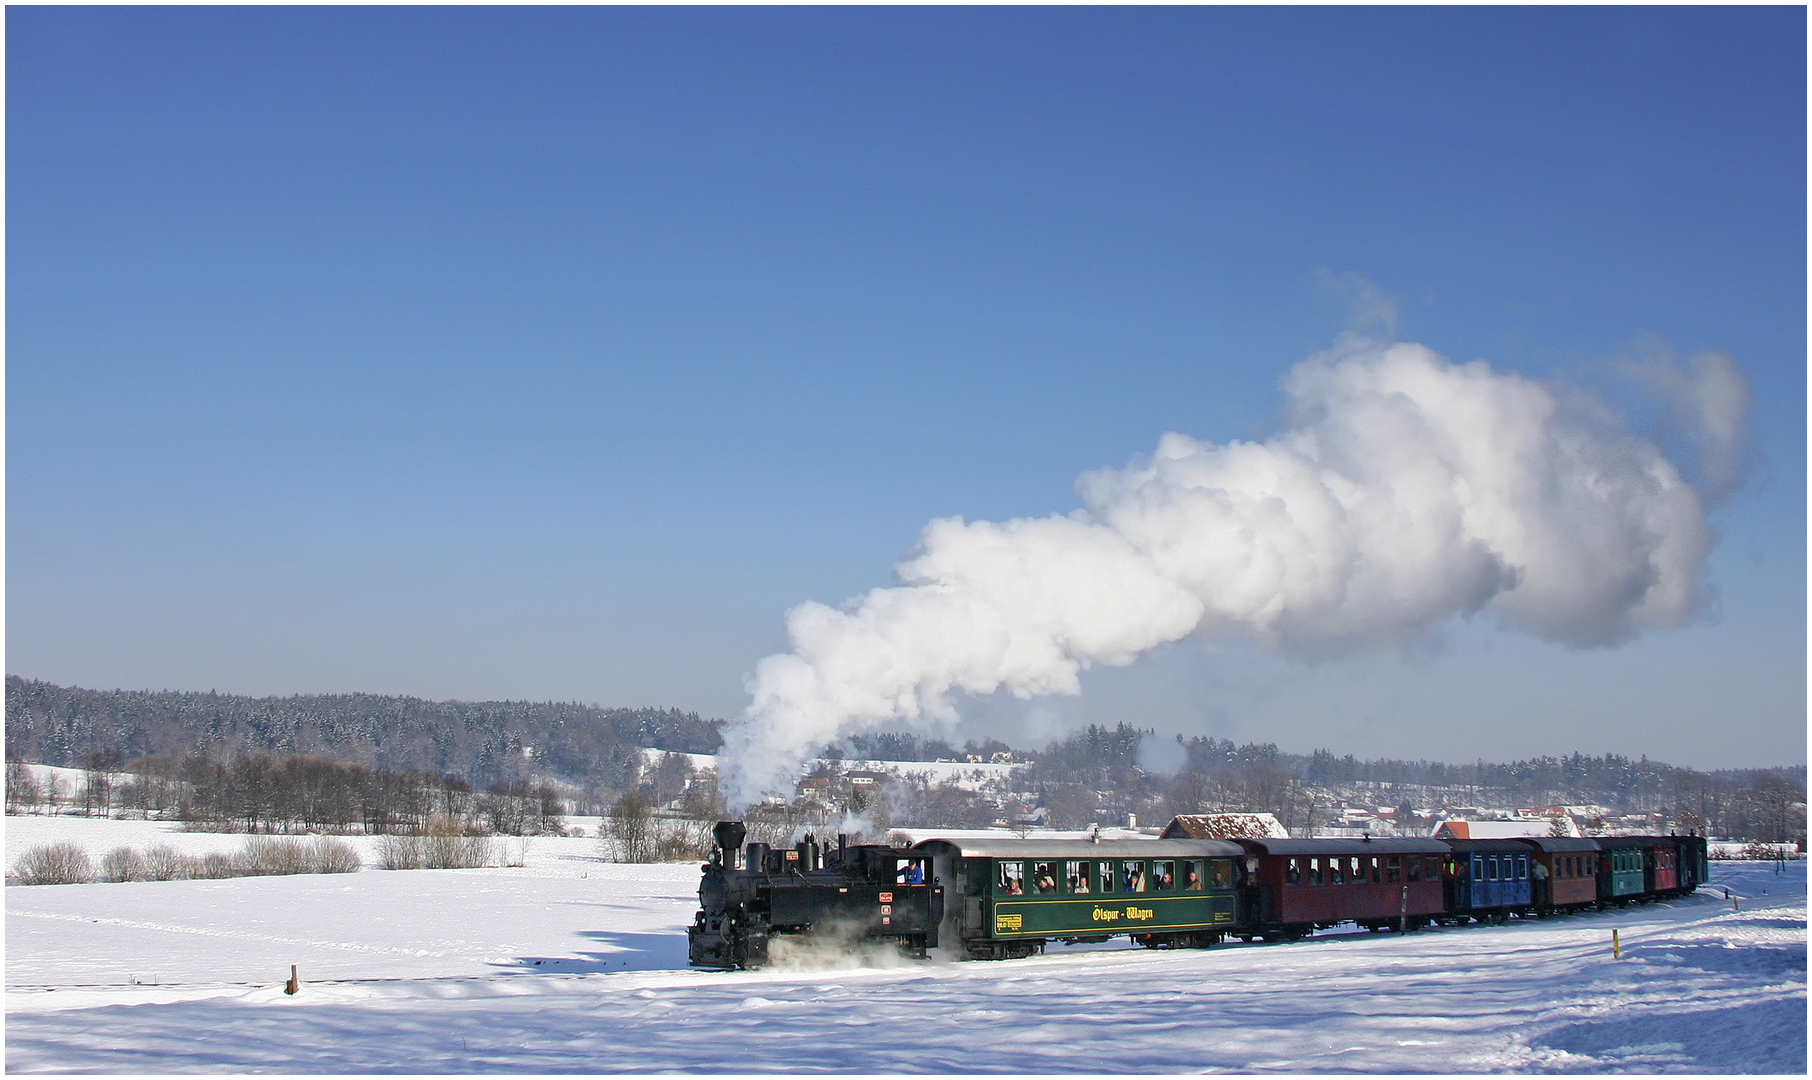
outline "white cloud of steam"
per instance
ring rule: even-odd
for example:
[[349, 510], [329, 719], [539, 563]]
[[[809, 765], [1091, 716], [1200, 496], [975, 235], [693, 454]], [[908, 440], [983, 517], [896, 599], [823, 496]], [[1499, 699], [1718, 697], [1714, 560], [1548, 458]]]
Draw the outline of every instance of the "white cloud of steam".
[[1319, 285], [1322, 291], [1348, 307], [1349, 329], [1360, 334], [1374, 334], [1386, 340], [1394, 340], [1400, 317], [1400, 306], [1396, 298], [1369, 279], [1355, 272], [1335, 273], [1324, 270], [1319, 276]]
[[1691, 439], [1697, 450], [1702, 495], [1714, 505], [1740, 487], [1747, 476], [1742, 455], [1747, 442], [1747, 414], [1752, 395], [1747, 381], [1728, 354], [1708, 352], [1695, 355], [1683, 363], [1676, 362], [1666, 346], [1653, 338], [1638, 342], [1634, 357], [1625, 357], [1616, 366], [1620, 371], [1656, 392], [1671, 407], [1674, 422]]
[[[1383, 344], [1350, 336], [1290, 372], [1285, 430], [1261, 443], [1214, 444], [1171, 432], [1149, 457], [1079, 478], [1083, 508], [1068, 514], [1000, 522], [936, 519], [897, 570], [899, 586], [874, 590], [840, 608], [804, 602], [786, 615], [792, 652], [762, 659], [749, 683], [753, 703], [725, 732], [726, 794], [735, 806], [787, 789], [803, 755], [846, 732], [888, 723], [953, 722], [952, 694], [1075, 695], [1084, 668], [1130, 664], [1144, 652], [1193, 634], [1252, 639], [1287, 656], [1312, 658], [1401, 644], [1450, 619], [1490, 611], [1506, 626], [1569, 646], [1605, 646], [1691, 619], [1699, 600], [1697, 579], [1713, 543], [1699, 495], [1653, 443], [1630, 434], [1591, 403], [1484, 363], [1454, 364], [1418, 344]], [[1707, 426], [1734, 429], [1727, 382], [1711, 364], [1678, 389], [1699, 402]]]

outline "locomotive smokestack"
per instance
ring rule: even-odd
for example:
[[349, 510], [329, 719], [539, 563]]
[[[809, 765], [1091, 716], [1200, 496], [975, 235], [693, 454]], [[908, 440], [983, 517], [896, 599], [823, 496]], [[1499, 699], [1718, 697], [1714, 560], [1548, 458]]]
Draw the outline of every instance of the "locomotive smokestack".
[[737, 857], [746, 834], [746, 828], [741, 821], [720, 821], [714, 826], [713, 835], [717, 846], [723, 853], [723, 865], [726, 870], [735, 869], [737, 862]]

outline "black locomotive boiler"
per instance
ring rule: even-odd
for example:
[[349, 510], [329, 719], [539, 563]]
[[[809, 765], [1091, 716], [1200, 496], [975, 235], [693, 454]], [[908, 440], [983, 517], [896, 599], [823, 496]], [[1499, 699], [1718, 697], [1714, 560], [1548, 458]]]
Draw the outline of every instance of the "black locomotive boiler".
[[938, 943], [938, 927], [942, 917], [942, 888], [930, 878], [927, 853], [878, 845], [851, 845], [840, 835], [835, 846], [822, 845], [809, 834], [793, 848], [774, 849], [764, 843], [743, 844], [747, 831], [741, 822], [722, 821], [714, 829], [716, 849], [704, 867], [699, 893], [701, 906], [688, 933], [690, 963], [694, 966], [753, 969], [768, 964], [774, 939], [822, 940], [849, 948], [867, 941], [893, 945], [919, 959]]

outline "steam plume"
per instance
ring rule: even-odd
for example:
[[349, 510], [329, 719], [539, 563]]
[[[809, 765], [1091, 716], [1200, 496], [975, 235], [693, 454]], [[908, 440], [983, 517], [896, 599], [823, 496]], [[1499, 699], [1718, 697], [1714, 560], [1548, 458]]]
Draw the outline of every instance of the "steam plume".
[[[1506, 626], [1570, 646], [1612, 646], [1648, 629], [1678, 625], [1695, 614], [1701, 568], [1714, 543], [1699, 496], [1655, 445], [1630, 433], [1590, 401], [1479, 362], [1455, 365], [1418, 344], [1382, 344], [1349, 337], [1290, 372], [1286, 426], [1267, 441], [1213, 444], [1171, 432], [1148, 458], [1083, 475], [1076, 485], [1084, 508], [1067, 514], [1002, 522], [934, 520], [897, 571], [898, 587], [876, 589], [838, 609], [808, 601], [786, 615], [793, 652], [761, 659], [749, 684], [753, 703], [725, 732], [725, 789], [734, 806], [787, 789], [802, 757], [846, 732], [887, 722], [953, 721], [952, 693], [1077, 694], [1083, 668], [1129, 664], [1146, 651], [1192, 634], [1253, 639], [1286, 655], [1311, 658], [1400, 643], [1452, 618], [1490, 612]], [[1735, 438], [1733, 367], [1712, 360], [1668, 384], [1677, 395], [1703, 394], [1701, 436]]]

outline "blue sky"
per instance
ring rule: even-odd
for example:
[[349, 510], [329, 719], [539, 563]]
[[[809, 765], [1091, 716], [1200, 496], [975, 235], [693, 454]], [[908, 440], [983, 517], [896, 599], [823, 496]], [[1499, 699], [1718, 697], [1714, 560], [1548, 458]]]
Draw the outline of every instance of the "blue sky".
[[1733, 354], [1756, 389], [1753, 480], [1715, 516], [1717, 609], [1702, 623], [1611, 650], [1573, 650], [1461, 625], [1406, 653], [1303, 667], [1238, 646], [1181, 643], [1133, 669], [1091, 675], [1081, 700], [974, 702], [964, 729], [1030, 740], [1098, 720], [1358, 754], [1458, 758], [1615, 751], [1710, 767], [1805, 761], [1805, 15], [1803, 9], [648, 9], [14, 8], [8, 10], [7, 672], [83, 686], [564, 699], [736, 713], [753, 662], [784, 647], [782, 612], [806, 598], [834, 603], [880, 584], [933, 516], [999, 519], [1073, 509], [1079, 472], [1123, 464], [1169, 429], [1216, 441], [1263, 436], [1278, 420], [1280, 378], [1349, 323], [1354, 275], [1397, 299], [1400, 335], [1451, 357], [1586, 383], [1641, 337]]

